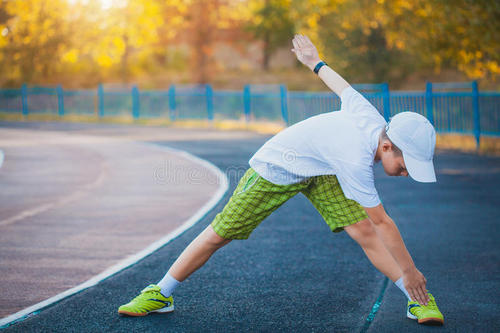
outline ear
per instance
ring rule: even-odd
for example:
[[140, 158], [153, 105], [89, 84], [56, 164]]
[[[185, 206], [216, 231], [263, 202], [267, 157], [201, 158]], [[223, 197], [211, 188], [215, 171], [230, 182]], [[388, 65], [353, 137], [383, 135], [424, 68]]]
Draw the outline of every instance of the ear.
[[392, 143], [388, 141], [383, 141], [382, 146], [382, 151], [385, 152], [392, 151], [393, 147]]

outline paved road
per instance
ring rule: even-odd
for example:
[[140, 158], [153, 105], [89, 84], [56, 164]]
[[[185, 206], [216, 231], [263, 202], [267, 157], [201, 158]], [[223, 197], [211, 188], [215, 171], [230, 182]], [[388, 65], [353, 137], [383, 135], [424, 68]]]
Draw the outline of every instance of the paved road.
[[[126, 270], [7, 329], [8, 332], [65, 331], [101, 332], [144, 331], [194, 332], [205, 331], [289, 331], [293, 330], [327, 332], [418, 332], [427, 331], [460, 332], [499, 332], [500, 326], [498, 291], [500, 287], [500, 249], [498, 219], [500, 196], [500, 158], [445, 152], [439, 152], [435, 159], [438, 177], [438, 184], [419, 184], [407, 179], [386, 177], [379, 166], [375, 169], [377, 186], [387, 209], [396, 222], [417, 265], [429, 281], [428, 286], [435, 295], [446, 318], [445, 327], [422, 327], [405, 317], [405, 298], [392, 284], [381, 294], [385, 278], [371, 266], [359, 247], [345, 233], [333, 235], [309, 202], [300, 194], [288, 201], [259, 226], [249, 240], [232, 242], [217, 253], [203, 268], [188, 279], [175, 291], [176, 312], [166, 315], [152, 315], [142, 318], [129, 318], [116, 316], [116, 307], [127, 301], [148, 283], [156, 282], [188, 243], [208, 224], [227, 201], [228, 196], [192, 229], [133, 267]], [[264, 142], [266, 138], [248, 138], [240, 140], [166, 141], [167, 145], [186, 150], [212, 162], [225, 171], [245, 166], [252, 153]], [[366, 326], [366, 320], [378, 296], [383, 300], [371, 326]], [[230, 172], [231, 188], [235, 187], [238, 177]]]

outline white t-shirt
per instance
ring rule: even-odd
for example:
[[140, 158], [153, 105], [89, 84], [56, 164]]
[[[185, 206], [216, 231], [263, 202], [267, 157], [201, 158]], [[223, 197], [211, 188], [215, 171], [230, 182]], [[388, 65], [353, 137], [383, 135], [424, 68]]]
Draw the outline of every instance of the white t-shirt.
[[261, 176], [272, 183], [281, 185], [297, 183], [309, 177], [321, 175], [336, 175], [346, 197], [356, 201], [364, 207], [374, 207], [381, 203], [374, 184], [373, 165], [381, 131], [386, 124], [385, 120], [371, 103], [351, 87], [347, 87], [341, 94], [341, 110], [322, 114], [308, 118], [285, 129], [266, 142], [253, 156], [249, 162], [250, 166]]

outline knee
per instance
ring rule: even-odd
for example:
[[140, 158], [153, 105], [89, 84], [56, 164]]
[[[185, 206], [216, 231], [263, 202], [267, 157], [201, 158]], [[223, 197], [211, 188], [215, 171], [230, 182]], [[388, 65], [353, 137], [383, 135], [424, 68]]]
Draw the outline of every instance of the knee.
[[365, 219], [361, 221], [347, 227], [345, 229], [349, 236], [354, 239], [357, 243], [363, 247], [369, 245], [373, 239], [373, 237], [377, 237], [376, 232], [373, 226], [371, 221], [369, 219]]
[[232, 240], [230, 239], [226, 239], [218, 235], [213, 229], [211, 225], [209, 225], [205, 230], [204, 232], [206, 241], [208, 243], [212, 246], [218, 248], [222, 247], [227, 244]]

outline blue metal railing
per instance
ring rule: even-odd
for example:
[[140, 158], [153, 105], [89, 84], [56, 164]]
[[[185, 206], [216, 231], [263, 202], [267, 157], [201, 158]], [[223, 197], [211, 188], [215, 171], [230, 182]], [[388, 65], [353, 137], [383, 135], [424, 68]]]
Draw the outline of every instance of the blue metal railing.
[[[135, 85], [130, 89], [106, 89], [100, 84], [96, 90], [64, 90], [60, 85], [56, 87], [29, 87], [25, 84], [19, 89], [0, 89], [0, 112], [19, 113], [25, 115], [41, 113], [63, 116], [69, 114], [94, 115], [98, 117], [130, 115], [134, 118], [168, 118], [173, 121], [180, 119], [204, 119], [213, 120], [228, 119], [250, 121], [277, 121], [290, 125], [317, 114], [333, 111], [340, 109], [340, 100], [333, 92], [310, 92], [288, 91], [286, 85], [246, 85], [242, 91], [234, 90], [213, 90], [210, 85], [173, 85], [167, 90], [153, 90], [141, 91]], [[476, 81], [455, 83], [426, 83], [426, 91], [390, 91], [387, 83], [352, 85], [358, 90], [376, 107], [386, 120], [401, 111], [414, 111], [426, 116], [439, 133], [461, 133], [474, 135], [478, 146], [482, 135], [500, 136], [500, 92], [479, 92]]]

